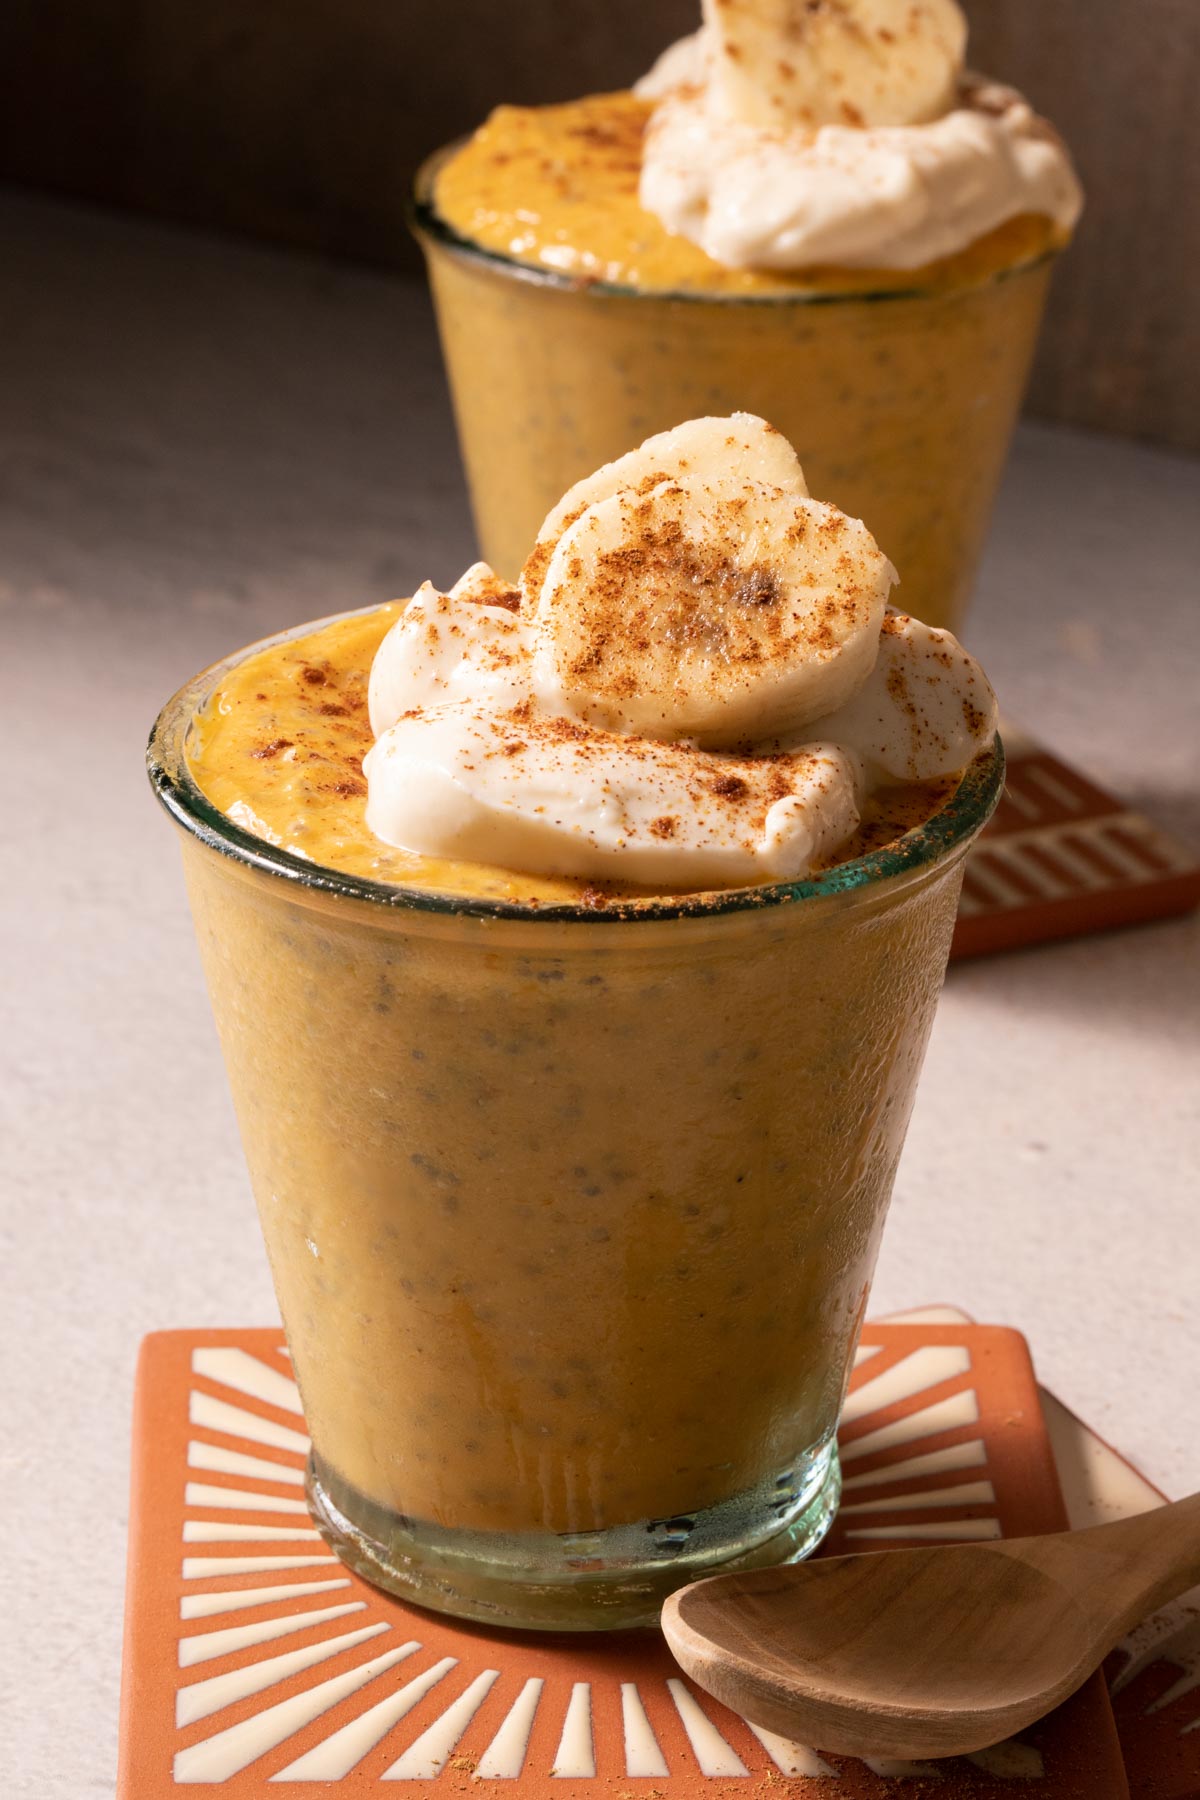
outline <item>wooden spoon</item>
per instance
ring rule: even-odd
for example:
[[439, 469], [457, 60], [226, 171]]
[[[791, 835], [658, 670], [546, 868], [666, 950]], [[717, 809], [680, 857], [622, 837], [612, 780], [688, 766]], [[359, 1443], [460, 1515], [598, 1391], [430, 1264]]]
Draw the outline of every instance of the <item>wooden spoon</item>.
[[1078, 1688], [1126, 1632], [1145, 1615], [1200, 1581], [1200, 1494], [1133, 1518], [1077, 1531], [1005, 1541], [854, 1555], [702, 1579], [671, 1596], [663, 1607], [662, 1628], [677, 1662], [698, 1684], [751, 1722], [793, 1741], [848, 1755], [918, 1758], [965, 1754], [995, 1744], [1041, 1717]]

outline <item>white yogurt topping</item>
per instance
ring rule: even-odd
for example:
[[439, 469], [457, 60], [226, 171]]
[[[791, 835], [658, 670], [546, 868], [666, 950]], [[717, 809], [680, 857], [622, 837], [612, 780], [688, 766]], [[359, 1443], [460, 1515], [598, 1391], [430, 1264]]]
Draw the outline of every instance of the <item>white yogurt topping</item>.
[[854, 698], [821, 720], [821, 731], [835, 742], [853, 745], [871, 776], [882, 784], [929, 781], [957, 773], [996, 729], [995, 696], [980, 667], [948, 631], [930, 626], [890, 609], [883, 621], [876, 664]]
[[713, 755], [687, 745], [612, 734], [561, 719], [497, 711], [464, 702], [412, 712], [385, 732], [366, 757], [369, 825], [384, 841], [435, 855], [555, 876], [603, 879], [644, 885], [668, 892], [799, 878], [837, 849], [857, 826], [861, 773], [857, 758], [836, 745], [811, 744], [793, 753], [765, 758]]
[[407, 603], [403, 615], [380, 646], [372, 666], [368, 694], [370, 724], [377, 737], [407, 709], [466, 699], [497, 706], [519, 702], [529, 691], [527, 634], [518, 617], [519, 590], [507, 587], [484, 562], [472, 565], [448, 593], [441, 593], [427, 581]]
[[[957, 252], [1013, 217], [1028, 213], [1050, 218], [1064, 233], [1073, 227], [1083, 206], [1080, 186], [1063, 144], [1017, 92], [962, 73], [960, 39], [929, 0], [927, 17], [907, 0], [829, 0], [813, 17], [830, 21], [824, 39], [796, 22], [809, 13], [794, 0], [742, 0], [728, 12], [712, 0], [713, 23], [667, 51], [635, 90], [658, 101], [645, 138], [640, 200], [672, 233], [685, 236], [726, 267], [789, 270], [820, 266], [914, 269]], [[747, 37], [732, 60], [721, 47], [735, 21]], [[905, 41], [887, 26], [923, 20]]]
[[[883, 608], [893, 571], [862, 525], [805, 496], [801, 472], [782, 461], [777, 432], [750, 415], [688, 422], [580, 483], [552, 513], [517, 590], [477, 563], [448, 595], [424, 585], [380, 645], [371, 671], [367, 822], [380, 839], [411, 851], [538, 874], [634, 883], [669, 893], [797, 878], [825, 865], [856, 830], [864, 797], [873, 787], [935, 779], [962, 770], [995, 734], [995, 700], [981, 670], [952, 637]], [[711, 720], [715, 750], [696, 744], [699, 719]], [[766, 457], [788, 485], [761, 482]]]

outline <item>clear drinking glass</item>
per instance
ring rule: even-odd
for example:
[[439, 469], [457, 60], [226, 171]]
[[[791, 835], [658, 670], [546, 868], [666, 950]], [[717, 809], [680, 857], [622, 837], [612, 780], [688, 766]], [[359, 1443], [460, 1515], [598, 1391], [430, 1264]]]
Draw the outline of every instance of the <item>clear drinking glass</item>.
[[422, 1605], [501, 1625], [583, 1629], [647, 1623], [671, 1589], [715, 1569], [791, 1559], [816, 1547], [837, 1505], [835, 1433], [896, 1166], [945, 966], [965, 852], [998, 800], [1004, 767], [999, 744], [973, 764], [950, 802], [893, 846], [804, 882], [600, 910], [468, 900], [354, 878], [292, 856], [241, 830], [206, 799], [187, 769], [188, 730], [223, 675], [251, 649], [193, 680], [161, 713], [149, 749], [151, 781], [180, 830], [196, 928], [312, 1446], [308, 1491], [317, 1523], [342, 1558], [373, 1581]]
[[438, 215], [430, 197], [443, 150], [418, 175], [412, 221], [427, 260], [482, 557], [514, 580], [544, 518], [571, 484], [654, 433], [696, 416], [744, 410], [765, 416], [797, 449], [811, 492], [866, 522], [901, 574], [904, 609], [931, 624], [958, 629], [965, 610], [1038, 335], [1053, 264], [1061, 245], [1046, 248], [1046, 233], [1014, 233], [1012, 263], [938, 279], [933, 285], [758, 295], [686, 292], [666, 294], [572, 278], [482, 249], [454, 232]]

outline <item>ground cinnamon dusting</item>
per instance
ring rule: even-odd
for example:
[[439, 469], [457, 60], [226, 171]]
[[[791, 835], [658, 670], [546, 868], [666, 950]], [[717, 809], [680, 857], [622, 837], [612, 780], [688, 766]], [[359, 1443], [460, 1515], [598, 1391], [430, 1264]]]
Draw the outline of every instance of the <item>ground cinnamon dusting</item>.
[[[366, 786], [360, 762], [374, 740], [367, 714], [368, 673], [379, 643], [402, 609], [398, 604], [361, 619], [337, 622], [306, 638], [265, 651], [217, 690], [211, 708], [213, 730], [222, 745], [215, 762], [226, 779], [217, 804], [248, 803], [271, 839], [334, 867], [388, 881], [424, 881], [419, 860], [381, 845], [365, 825]], [[665, 842], [677, 836], [690, 808], [707, 815], [727, 843], [748, 845], [761, 834], [771, 806], [796, 790], [801, 771], [807, 783], [826, 774], [824, 759], [807, 751], [775, 756], [706, 751], [613, 733], [577, 720], [538, 716], [527, 699], [478, 729], [479, 755], [515, 758], [551, 743], [594, 778], [605, 773], [616, 749], [638, 767], [641, 808], [629, 836]], [[501, 871], [466, 868], [470, 893], [518, 897], [524, 905], [571, 903], [595, 910], [636, 908], [653, 894], [620, 882], [558, 880], [531, 885]], [[944, 805], [957, 783], [895, 789], [867, 801], [859, 830], [824, 865], [846, 861], [890, 843]], [[453, 878], [453, 865], [439, 864], [428, 884], [439, 887]], [[752, 598], [737, 610], [752, 616], [775, 610], [771, 602], [756, 603]], [[198, 757], [188, 754], [202, 786], [208, 791], [202, 746]], [[976, 725], [983, 716], [968, 698]], [[702, 911], [707, 897], [695, 896], [695, 906]], [[889, 616], [884, 633], [897, 629]]]
[[[567, 674], [587, 675], [589, 686], [616, 699], [637, 692], [640, 654], [656, 642], [671, 648], [690, 647], [720, 658], [722, 665], [759, 666], [778, 649], [781, 633], [779, 614], [783, 591], [773, 569], [739, 560], [740, 545], [733, 537], [710, 547], [690, 540], [680, 520], [656, 516], [655, 499], [627, 501], [632, 540], [596, 554], [583, 607], [587, 643], [566, 661]], [[681, 666], [673, 684], [677, 693], [687, 681]]]

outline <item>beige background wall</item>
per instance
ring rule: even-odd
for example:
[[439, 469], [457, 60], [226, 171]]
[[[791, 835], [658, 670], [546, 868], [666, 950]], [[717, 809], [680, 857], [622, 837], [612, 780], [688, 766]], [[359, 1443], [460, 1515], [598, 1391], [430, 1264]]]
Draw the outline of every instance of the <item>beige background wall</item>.
[[[626, 83], [697, 16], [695, 0], [327, 0], [7, 0], [0, 8], [0, 179], [383, 264], [414, 265], [402, 220], [402, 198], [411, 169], [425, 151], [469, 128], [497, 100], [538, 101]], [[1064, 132], [1076, 153], [1091, 200], [1077, 243], [1060, 273], [1030, 403], [1041, 414], [1200, 449], [1200, 0], [968, 0], [974, 64], [1021, 85]]]

